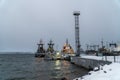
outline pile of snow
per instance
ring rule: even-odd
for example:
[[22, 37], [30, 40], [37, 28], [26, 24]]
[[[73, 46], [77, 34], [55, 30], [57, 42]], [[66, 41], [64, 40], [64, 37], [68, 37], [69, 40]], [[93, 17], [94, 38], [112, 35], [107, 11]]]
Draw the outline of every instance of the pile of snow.
[[[91, 71], [87, 74], [89, 75], [86, 75], [82, 77], [74, 79], [72, 80], [120, 80], [120, 63], [113, 63], [109, 65], [100, 66], [100, 70], [96, 71], [97, 70]], [[95, 69], [97, 69], [96, 67]]]

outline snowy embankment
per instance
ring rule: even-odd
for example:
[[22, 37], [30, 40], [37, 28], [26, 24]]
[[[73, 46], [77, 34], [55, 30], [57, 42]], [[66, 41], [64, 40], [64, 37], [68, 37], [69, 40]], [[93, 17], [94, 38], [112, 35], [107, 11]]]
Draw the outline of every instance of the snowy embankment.
[[109, 65], [100, 66], [100, 70], [98, 71], [91, 71], [88, 73], [89, 74], [82, 77], [74, 79], [75, 80], [120, 80], [120, 63], [113, 63]]
[[116, 62], [120, 62], [120, 56], [81, 56], [81, 58], [91, 59], [100, 60], [110, 61], [113, 62], [112, 64], [108, 65], [100, 66], [100, 67], [99, 71], [96, 67], [94, 70], [95, 71], [91, 71], [88, 73], [89, 74], [82, 77], [74, 79], [75, 80], [120, 80], [120, 75], [119, 77], [120, 71], [120, 63], [113, 63]]
[[95, 56], [83, 55], [85, 56], [81, 56], [81, 58], [92, 59], [97, 60], [101, 60], [113, 62], [120, 62], [120, 56]]
[[99, 57], [97, 56], [89, 56], [85, 55], [87, 56], [81, 56], [81, 58], [91, 59], [98, 60], [102, 60], [104, 58], [100, 56]]

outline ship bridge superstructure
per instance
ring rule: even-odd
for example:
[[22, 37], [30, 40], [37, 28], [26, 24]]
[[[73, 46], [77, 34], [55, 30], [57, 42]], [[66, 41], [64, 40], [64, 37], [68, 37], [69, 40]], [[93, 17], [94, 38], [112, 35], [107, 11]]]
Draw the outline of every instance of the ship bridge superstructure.
[[66, 42], [63, 47], [62, 52], [62, 53], [67, 54], [74, 54], [74, 51], [71, 45], [69, 43], [67, 38], [66, 41]]
[[52, 40], [50, 40], [48, 44], [48, 47], [47, 52], [53, 53], [54, 51], [54, 46], [53, 48], [54, 44]]
[[40, 42], [36, 45], [38, 45], [37, 53], [45, 53], [45, 50], [43, 46], [44, 46], [43, 41], [41, 39]]

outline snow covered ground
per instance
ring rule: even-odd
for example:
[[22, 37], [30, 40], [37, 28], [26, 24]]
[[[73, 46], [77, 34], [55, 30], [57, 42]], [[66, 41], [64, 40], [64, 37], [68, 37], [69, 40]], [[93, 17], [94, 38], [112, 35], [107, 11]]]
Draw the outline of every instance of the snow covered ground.
[[102, 60], [107, 61], [116, 62], [120, 63], [120, 56], [114, 56], [116, 57], [112, 56], [92, 56], [82, 55], [81, 58], [93, 59], [98, 60]]
[[109, 65], [100, 66], [100, 70], [98, 71], [91, 71], [88, 73], [89, 74], [82, 77], [74, 79], [75, 80], [120, 80], [120, 63], [113, 63]]
[[[101, 60], [110, 61], [113, 63], [109, 65], [100, 66], [100, 70], [95, 70], [91, 71], [86, 75], [82, 77], [74, 79], [75, 80], [120, 80], [120, 56], [114, 56], [116, 57], [112, 56], [105, 56], [107, 57], [103, 56], [89, 56], [83, 55], [80, 57], [90, 59]], [[97, 69], [96, 67], [95, 69]]]

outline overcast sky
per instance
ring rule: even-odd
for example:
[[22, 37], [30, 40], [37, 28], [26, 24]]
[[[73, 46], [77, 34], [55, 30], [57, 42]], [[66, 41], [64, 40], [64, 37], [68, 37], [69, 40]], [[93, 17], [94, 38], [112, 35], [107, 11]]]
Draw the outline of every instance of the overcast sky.
[[74, 49], [75, 40], [74, 31], [74, 20], [73, 11], [80, 11], [81, 15], [80, 16], [80, 38], [82, 46], [84, 49], [86, 44], [100, 44], [100, 42], [102, 38], [106, 41], [111, 42], [109, 41], [119, 42], [120, 40], [120, 0], [0, 0], [0, 51], [24, 51], [35, 52], [37, 48], [37, 44], [41, 38], [47, 46], [48, 41], [51, 39], [53, 40], [55, 44], [55, 49], [58, 45], [59, 50], [60, 50], [65, 42], [66, 38], [68, 38], [70, 43]]

